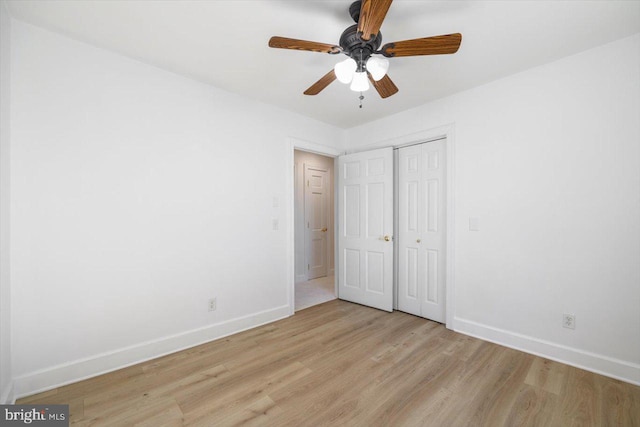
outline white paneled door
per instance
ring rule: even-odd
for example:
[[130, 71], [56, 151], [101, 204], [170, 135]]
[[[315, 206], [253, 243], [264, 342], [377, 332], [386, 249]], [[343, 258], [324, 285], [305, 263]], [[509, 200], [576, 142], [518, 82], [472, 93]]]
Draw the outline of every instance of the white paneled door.
[[342, 299], [388, 311], [393, 311], [393, 244], [392, 240], [393, 220], [393, 152], [391, 147], [348, 155], [339, 157], [339, 228], [338, 244], [339, 262], [338, 297]]
[[328, 207], [327, 192], [329, 187], [327, 170], [305, 165], [305, 204], [306, 240], [307, 280], [323, 277], [327, 275], [327, 243], [328, 221]]
[[445, 319], [446, 224], [445, 203], [446, 180], [445, 140], [441, 140], [399, 149], [398, 194], [399, 211], [398, 227], [398, 309], [402, 311], [444, 323]]

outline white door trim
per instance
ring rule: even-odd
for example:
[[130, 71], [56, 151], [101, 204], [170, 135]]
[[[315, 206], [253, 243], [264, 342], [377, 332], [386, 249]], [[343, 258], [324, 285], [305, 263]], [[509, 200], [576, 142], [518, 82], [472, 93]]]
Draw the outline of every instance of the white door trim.
[[[334, 158], [338, 157], [342, 152], [335, 148], [292, 137], [287, 138], [286, 177], [286, 243], [286, 262], [285, 262], [287, 286], [287, 302], [289, 309], [289, 315], [295, 314], [295, 226], [294, 222], [295, 214], [295, 208], [294, 191], [295, 193], [294, 168], [295, 163], [294, 156], [294, 150], [300, 150]], [[336, 183], [335, 175], [336, 171], [334, 167], [334, 175], [331, 180], [334, 196], [334, 205], [333, 217], [337, 218], [337, 192], [335, 187]], [[337, 226], [334, 220], [333, 230], [334, 234], [334, 245], [337, 240]], [[337, 270], [337, 255], [338, 251], [334, 251], [334, 265]], [[334, 284], [334, 290], [337, 296], [337, 280]], [[334, 278], [338, 278], [338, 272], [339, 271], [335, 271]]]

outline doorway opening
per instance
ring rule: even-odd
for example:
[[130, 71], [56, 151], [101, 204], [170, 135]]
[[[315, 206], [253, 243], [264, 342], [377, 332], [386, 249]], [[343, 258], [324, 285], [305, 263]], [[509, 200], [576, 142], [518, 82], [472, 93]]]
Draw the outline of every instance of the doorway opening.
[[334, 158], [295, 149], [294, 154], [294, 273], [295, 280], [294, 293], [294, 312], [337, 298], [335, 286], [335, 203]]

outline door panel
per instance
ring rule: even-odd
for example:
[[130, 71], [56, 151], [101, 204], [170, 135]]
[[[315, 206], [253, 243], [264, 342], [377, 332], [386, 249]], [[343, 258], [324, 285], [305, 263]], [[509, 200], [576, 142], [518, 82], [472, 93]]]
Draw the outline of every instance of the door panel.
[[344, 286], [353, 288], [360, 289], [360, 251], [353, 249], [344, 249], [344, 257], [345, 257], [343, 265], [344, 265]]
[[419, 252], [417, 248], [405, 248], [406, 257], [405, 266], [406, 269], [404, 278], [407, 284], [404, 297], [417, 302], [418, 294], [417, 292], [418, 288], [418, 260]]
[[367, 287], [367, 291], [382, 295], [384, 292], [384, 253], [369, 251], [366, 254], [366, 267], [367, 277], [365, 281]]
[[426, 302], [438, 304], [438, 251], [432, 250], [427, 250], [425, 263], [426, 269], [425, 280], [426, 278]]
[[339, 298], [388, 311], [392, 311], [393, 303], [393, 245], [391, 241], [391, 235], [393, 228], [393, 153], [391, 148], [387, 148], [343, 156], [339, 158], [339, 221], [340, 226], [338, 246], [339, 254]]
[[360, 185], [346, 185], [344, 188], [343, 208], [345, 213], [344, 216], [344, 233], [346, 237], [358, 238], [360, 235]]
[[446, 248], [445, 203], [446, 176], [445, 165], [445, 139], [419, 145], [399, 149], [398, 196], [399, 209], [398, 242], [399, 251], [398, 262], [398, 309], [413, 314], [441, 322], [445, 322], [445, 252]]
[[367, 191], [366, 204], [366, 212], [374, 214], [369, 216], [366, 218], [367, 224], [367, 238], [374, 238], [382, 236], [385, 234], [385, 226], [384, 222], [386, 218], [384, 217], [385, 189], [385, 183], [373, 183], [366, 186]]

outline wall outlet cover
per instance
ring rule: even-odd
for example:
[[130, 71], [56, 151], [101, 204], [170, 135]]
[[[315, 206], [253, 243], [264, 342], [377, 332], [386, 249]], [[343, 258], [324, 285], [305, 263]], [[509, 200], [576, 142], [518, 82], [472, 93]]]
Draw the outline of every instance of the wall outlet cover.
[[575, 315], [569, 314], [563, 314], [563, 327], [571, 329], [575, 329]]

